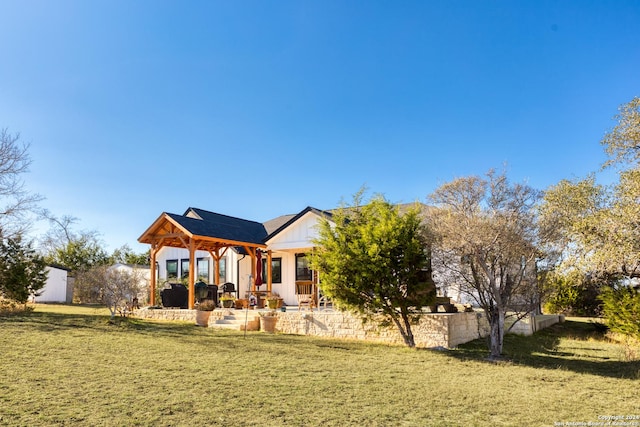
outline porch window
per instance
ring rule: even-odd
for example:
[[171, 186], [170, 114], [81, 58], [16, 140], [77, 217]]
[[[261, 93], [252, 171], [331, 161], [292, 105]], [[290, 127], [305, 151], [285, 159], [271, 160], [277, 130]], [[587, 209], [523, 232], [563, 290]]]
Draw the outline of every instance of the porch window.
[[198, 258], [197, 261], [197, 276], [198, 280], [201, 280], [207, 283], [209, 283], [209, 258]]
[[219, 281], [218, 283], [222, 284], [226, 282], [227, 282], [227, 268], [226, 257], [220, 259], [219, 264]]
[[[272, 258], [271, 267], [272, 283], [282, 283], [282, 258]], [[267, 259], [262, 259], [262, 270], [264, 275], [268, 274], [267, 273]]]
[[189, 277], [189, 259], [181, 259], [181, 278], [184, 279]]
[[173, 278], [177, 278], [178, 276], [178, 260], [167, 260], [166, 263], [166, 278], [168, 279]]
[[312, 271], [309, 266], [309, 262], [308, 257], [304, 254], [296, 254], [296, 278], [295, 276], [296, 281], [312, 281]]

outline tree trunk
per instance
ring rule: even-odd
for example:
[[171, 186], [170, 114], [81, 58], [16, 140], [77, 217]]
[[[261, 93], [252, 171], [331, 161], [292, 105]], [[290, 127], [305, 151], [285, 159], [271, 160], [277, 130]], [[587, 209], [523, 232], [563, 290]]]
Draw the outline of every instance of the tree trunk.
[[490, 351], [489, 360], [499, 360], [502, 355], [504, 331], [505, 314], [503, 310], [497, 309], [496, 312], [489, 314], [490, 330]]
[[399, 319], [394, 316], [393, 320], [401, 334], [406, 345], [411, 348], [415, 348], [415, 340], [411, 328], [409, 316], [404, 313], [401, 314], [402, 324]]

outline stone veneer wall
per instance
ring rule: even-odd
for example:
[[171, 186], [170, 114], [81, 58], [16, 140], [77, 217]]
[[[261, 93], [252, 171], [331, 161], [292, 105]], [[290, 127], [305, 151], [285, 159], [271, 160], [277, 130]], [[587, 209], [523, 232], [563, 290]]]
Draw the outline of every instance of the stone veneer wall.
[[180, 309], [153, 309], [143, 308], [134, 311], [133, 316], [144, 319], [166, 320], [173, 321], [187, 321], [195, 323], [196, 315], [196, 310]]
[[[359, 316], [347, 312], [333, 311], [298, 311], [284, 312], [276, 311], [275, 315], [278, 319], [276, 323], [276, 332], [301, 335], [310, 335], [323, 337], [362, 340], [404, 345], [403, 339], [395, 326], [382, 327], [372, 322], [363, 323]], [[449, 313], [425, 314], [417, 325], [413, 325], [412, 329], [417, 347], [426, 348], [453, 348], [459, 345], [488, 335], [489, 329], [485, 316], [479, 312], [463, 312], [459, 313]], [[159, 310], [140, 309], [135, 311], [134, 316], [141, 318], [176, 321], [196, 322], [196, 310], [163, 309]], [[562, 320], [559, 316], [530, 316], [520, 321], [511, 332], [527, 335]], [[234, 314], [242, 318], [244, 311], [239, 310], [213, 310], [208, 323], [213, 324], [217, 319], [223, 319], [225, 315]]]
[[[197, 310], [181, 309], [154, 309], [142, 308], [134, 311], [133, 315], [138, 318], [173, 321], [181, 321], [194, 322], [195, 324]], [[223, 319], [225, 315], [243, 313], [245, 311], [236, 311], [225, 309], [217, 309], [210, 312], [210, 322], [220, 319]]]
[[[311, 335], [325, 337], [364, 340], [394, 344], [405, 344], [395, 325], [387, 327], [381, 327], [372, 322], [363, 323], [358, 316], [345, 312], [303, 311], [301, 312], [275, 312], [278, 319], [276, 326], [276, 332], [303, 335]], [[476, 313], [463, 313], [443, 314], [425, 314], [417, 325], [413, 325], [412, 329], [417, 347], [428, 348], [433, 348], [437, 347], [450, 348], [477, 338], [486, 333], [486, 329], [478, 329], [478, 317]]]

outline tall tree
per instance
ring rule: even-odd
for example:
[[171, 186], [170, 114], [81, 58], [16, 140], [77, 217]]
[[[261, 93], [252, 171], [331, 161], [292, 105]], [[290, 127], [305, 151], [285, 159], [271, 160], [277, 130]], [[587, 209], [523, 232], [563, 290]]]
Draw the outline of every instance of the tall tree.
[[73, 230], [73, 225], [77, 223], [78, 219], [67, 215], [59, 217], [45, 211], [40, 214], [51, 223], [52, 227], [42, 239], [41, 243], [47, 262], [60, 265], [70, 269], [70, 274], [75, 276], [78, 272], [85, 271], [94, 266], [108, 264], [109, 257], [100, 240], [97, 231], [83, 231], [77, 232]]
[[20, 235], [3, 240], [0, 244], [0, 294], [6, 298], [22, 303], [26, 303], [30, 295], [35, 294], [45, 286], [47, 277], [46, 264], [43, 257], [38, 254], [29, 244], [22, 241], [22, 237]]
[[622, 105], [619, 109], [619, 114], [614, 117], [618, 123], [610, 132], [606, 134], [601, 143], [609, 157], [605, 165], [606, 166], [617, 164], [626, 164], [637, 165], [640, 160], [640, 97], [635, 97], [629, 103]]
[[10, 134], [7, 129], [0, 129], [0, 236], [7, 237], [14, 237], [20, 235], [28, 228], [29, 224], [26, 220], [25, 215], [33, 210], [42, 197], [38, 195], [29, 193], [25, 188], [21, 177], [24, 173], [28, 172], [31, 160], [28, 154], [28, 145], [21, 143], [19, 134]]
[[540, 255], [534, 206], [540, 194], [529, 186], [510, 183], [505, 175], [490, 171], [485, 178], [476, 176], [460, 178], [440, 186], [430, 197], [436, 208], [429, 211], [430, 223], [435, 237], [433, 261], [434, 274], [439, 271], [457, 284], [460, 290], [474, 300], [485, 311], [490, 327], [490, 359], [501, 358], [505, 329], [505, 319], [513, 313], [516, 321], [532, 311], [539, 305], [537, 296], [536, 261]]
[[563, 180], [546, 191], [540, 210], [543, 230], [551, 228], [556, 232], [547, 234], [563, 253], [560, 271], [577, 271], [595, 281], [603, 291], [600, 297], [603, 302], [604, 314], [611, 326], [627, 333], [637, 333], [637, 322], [640, 317], [640, 294], [628, 286], [632, 279], [640, 279], [640, 98], [635, 97], [631, 102], [620, 107], [620, 111], [616, 118], [619, 123], [600, 141], [609, 157], [604, 166], [620, 165], [618, 184], [607, 186], [597, 184], [593, 175], [583, 180], [573, 181]]
[[318, 238], [314, 241], [316, 248], [311, 257], [311, 266], [320, 273], [322, 291], [341, 306], [360, 313], [370, 320], [381, 315], [385, 324], [395, 324], [408, 347], [416, 347], [411, 325], [422, 315], [421, 308], [433, 301], [435, 289], [430, 279], [428, 247], [418, 205], [404, 213], [381, 196], [376, 196], [366, 205], [361, 205], [362, 191], [356, 195], [352, 206], [342, 208], [333, 214], [332, 221], [325, 219], [320, 222]]

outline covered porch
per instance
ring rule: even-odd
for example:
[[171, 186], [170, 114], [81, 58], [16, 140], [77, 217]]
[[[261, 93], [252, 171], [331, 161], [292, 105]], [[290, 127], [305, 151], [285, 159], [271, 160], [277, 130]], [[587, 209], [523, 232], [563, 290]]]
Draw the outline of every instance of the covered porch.
[[[190, 208], [183, 215], [179, 215], [163, 212], [153, 223], [138, 239], [139, 243], [150, 244], [150, 302], [151, 306], [156, 306], [157, 268], [156, 256], [163, 247], [170, 247], [186, 249], [189, 254], [188, 297], [188, 309], [194, 309], [196, 298], [195, 286], [196, 278], [196, 251], [207, 251], [214, 262], [214, 284], [219, 286], [219, 265], [222, 258], [230, 248], [242, 248], [251, 259], [251, 278], [250, 288], [251, 292], [257, 292], [256, 281], [258, 262], [261, 253], [266, 247], [264, 240], [267, 234], [262, 224], [198, 209]], [[266, 281], [266, 291], [260, 291], [269, 295], [272, 289], [271, 276], [271, 251], [264, 251], [267, 260], [264, 274]]]

